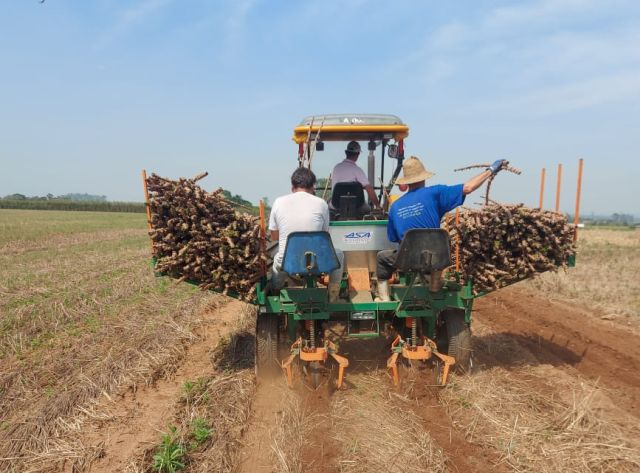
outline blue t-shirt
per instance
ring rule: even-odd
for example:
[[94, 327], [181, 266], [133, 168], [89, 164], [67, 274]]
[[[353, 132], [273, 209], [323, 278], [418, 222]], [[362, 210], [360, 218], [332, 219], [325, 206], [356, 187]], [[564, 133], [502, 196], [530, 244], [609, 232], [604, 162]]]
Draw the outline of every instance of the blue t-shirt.
[[387, 231], [388, 239], [393, 242], [400, 242], [407, 230], [415, 228], [439, 228], [441, 219], [445, 214], [463, 203], [465, 199], [463, 192], [463, 184], [452, 186], [438, 185], [412, 190], [393, 203], [389, 212]]

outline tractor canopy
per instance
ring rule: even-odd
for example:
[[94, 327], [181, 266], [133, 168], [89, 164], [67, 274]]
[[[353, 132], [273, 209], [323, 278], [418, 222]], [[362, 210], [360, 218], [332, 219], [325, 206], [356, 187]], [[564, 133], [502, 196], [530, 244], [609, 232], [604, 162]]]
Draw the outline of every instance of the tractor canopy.
[[314, 141], [369, 141], [394, 140], [398, 143], [409, 135], [409, 128], [398, 116], [385, 114], [327, 114], [325, 115], [315, 115], [306, 117], [294, 129], [293, 140], [298, 144]]

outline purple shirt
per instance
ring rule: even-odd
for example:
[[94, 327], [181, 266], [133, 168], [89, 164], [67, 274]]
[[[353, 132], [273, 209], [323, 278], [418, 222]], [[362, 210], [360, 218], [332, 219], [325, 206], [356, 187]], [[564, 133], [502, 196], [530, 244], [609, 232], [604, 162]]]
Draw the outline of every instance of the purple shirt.
[[363, 170], [353, 161], [348, 159], [345, 159], [334, 167], [331, 177], [332, 183], [332, 191], [337, 183], [348, 182], [359, 182], [364, 188], [370, 185], [369, 181]]

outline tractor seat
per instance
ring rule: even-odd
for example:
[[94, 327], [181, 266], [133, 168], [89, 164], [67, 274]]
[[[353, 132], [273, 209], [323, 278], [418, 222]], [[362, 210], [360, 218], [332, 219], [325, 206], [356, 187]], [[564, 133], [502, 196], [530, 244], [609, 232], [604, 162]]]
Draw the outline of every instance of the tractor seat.
[[288, 235], [282, 262], [282, 269], [291, 276], [319, 276], [323, 274], [328, 274], [340, 267], [340, 263], [331, 240], [330, 234], [325, 231], [312, 231], [308, 232], [293, 232]]
[[451, 265], [450, 248], [450, 242], [448, 232], [443, 229], [411, 229], [406, 232], [400, 245], [395, 263], [395, 267], [400, 271], [408, 273], [430, 274], [437, 271], [441, 271]]
[[364, 190], [362, 186], [359, 182], [339, 182], [333, 187], [331, 202], [332, 206], [335, 210], [332, 214], [334, 220], [345, 220], [362, 219], [363, 215], [360, 210], [364, 203]]

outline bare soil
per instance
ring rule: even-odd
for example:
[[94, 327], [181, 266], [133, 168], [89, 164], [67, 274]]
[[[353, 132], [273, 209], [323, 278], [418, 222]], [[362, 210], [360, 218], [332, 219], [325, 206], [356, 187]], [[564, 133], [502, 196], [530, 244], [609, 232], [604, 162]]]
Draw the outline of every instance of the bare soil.
[[[416, 419], [433, 447], [432, 471], [439, 471], [436, 462], [439, 450], [445, 459], [445, 470], [458, 472], [531, 470], [536, 465], [527, 463], [526, 446], [498, 448], [497, 436], [490, 439], [477, 436], [465, 426], [462, 410], [452, 409], [450, 396], [443, 396], [474, 382], [474, 375], [453, 378], [452, 385], [444, 390], [426, 386], [422, 379], [406, 377], [400, 390], [392, 387], [383, 367], [387, 354], [386, 341], [349, 341], [342, 345], [342, 351], [350, 360], [345, 391], [331, 393], [329, 398], [297, 391], [298, 409], [312, 421], [302, 442], [301, 461], [284, 469], [273, 460], [273, 441], [278, 429], [275, 419], [286, 407], [281, 391], [285, 381], [264, 384], [259, 388], [253, 407], [253, 419], [245, 433], [247, 455], [239, 471], [370, 471], [372, 465], [381, 465], [385, 458], [375, 458], [376, 451], [362, 452], [357, 449], [374, 447], [384, 451], [385, 443], [370, 443], [371, 436], [384, 437], [395, 428], [386, 416], [389, 410], [404, 419], [405, 432], [397, 435], [398, 445], [411, 449], [410, 443], [418, 440], [406, 419]], [[478, 300], [474, 314], [475, 372], [497, 377], [508, 387], [510, 383], [560, 405], [566, 401], [569, 409], [572, 401], [569, 388], [583, 381], [593, 383], [594, 389], [591, 415], [596, 415], [598, 425], [620, 434], [615, 438], [624, 444], [602, 445], [613, 469], [620, 463], [627, 472], [640, 458], [635, 442], [627, 443], [637, 431], [640, 388], [640, 335], [631, 327], [600, 318], [598, 313], [536, 295], [525, 288], [511, 287]], [[506, 416], [515, 431], [504, 434], [515, 436], [519, 415], [517, 406], [505, 406]], [[589, 464], [573, 457], [564, 463], [578, 461], [577, 471], [591, 471]], [[366, 424], [369, 415], [377, 416], [380, 425]], [[375, 373], [375, 383], [383, 390], [371, 389], [371, 373]], [[418, 464], [403, 467], [406, 471], [421, 471]], [[349, 429], [348, 435], [341, 437], [336, 429]], [[382, 403], [372, 402], [381, 394], [387, 400]], [[396, 471], [396, 465], [392, 462], [385, 467], [389, 471]], [[483, 431], [482, 420], [476, 419], [478, 432]], [[492, 385], [486, 385], [487, 396], [492, 393]], [[347, 412], [348, 416], [342, 419], [335, 415]], [[562, 445], [557, 445], [559, 452], [556, 456], [562, 456]], [[624, 450], [624, 455], [617, 456], [617, 448]], [[546, 421], [543, 411], [539, 422]]]
[[[518, 470], [535, 471], [521, 441], [517, 448], [503, 444], [499, 433], [492, 434], [487, 419], [471, 416], [474, 406], [459, 398], [481, 379], [500, 380], [500, 389], [509, 389], [510, 384], [534, 393], [541, 399], [568, 400], [567, 387], [583, 379], [594, 384], [598, 425], [615, 425], [620, 436], [637, 431], [640, 393], [640, 334], [628, 326], [599, 318], [597, 313], [534, 295], [528, 290], [512, 286], [478, 300], [474, 314], [474, 374], [454, 377], [445, 389], [427, 386], [431, 380], [405, 372], [400, 389], [393, 387], [384, 367], [388, 353], [387, 340], [344, 342], [340, 351], [350, 359], [344, 391], [334, 392], [328, 380], [336, 377], [336, 370], [328, 370], [326, 383], [314, 391], [304, 385], [298, 372], [296, 389], [288, 389], [283, 377], [260, 381], [251, 400], [251, 413], [246, 423], [224, 433], [238, 446], [226, 453], [217, 451], [216, 441], [194, 455], [186, 471], [289, 472], [320, 472], [401, 471], [502, 472]], [[79, 440], [92, 456], [81, 461], [67, 462], [64, 471], [150, 471], [150, 454], [171, 422], [179, 424], [177, 404], [185, 380], [224, 377], [224, 370], [214, 358], [214, 348], [237, 328], [235, 322], [246, 305], [236, 300], [200, 314], [202, 321], [178, 368], [149, 386], [126, 390], [118, 395], [104, 396], [83, 426]], [[626, 472], [640, 454], [632, 443], [622, 441], [614, 446], [624, 450], [624, 460], [617, 459], [615, 450], [607, 452], [614, 461], [622, 461]], [[516, 405], [511, 412], [500, 412], [514, 431], [503, 435], [516, 437], [516, 427], [520, 419]], [[228, 456], [222, 469], [205, 468], [213, 454]], [[491, 395], [495, 387], [488, 384], [475, 393]], [[589, 464], [575, 471], [592, 471]], [[558, 455], [564, 455], [560, 444]]]
[[[571, 367], [581, 374], [605, 387], [614, 402], [636, 418], [640, 416], [640, 334], [626, 326], [599, 318], [596, 313], [558, 301], [553, 301], [513, 286], [478, 300], [474, 312], [474, 318], [490, 327], [494, 333], [476, 338], [478, 357], [485, 365], [516, 366], [524, 364], [549, 364], [556, 367]], [[509, 340], [527, 351], [500, 351], [492, 353], [485, 349], [498, 339]]]
[[123, 471], [133, 460], [142, 455], [144, 451], [157, 444], [161, 432], [165, 431], [172, 418], [174, 405], [186, 380], [194, 380], [211, 375], [213, 370], [211, 356], [220, 338], [229, 334], [244, 304], [238, 301], [232, 300], [217, 310], [202, 313], [203, 323], [197, 339], [189, 348], [180, 367], [168, 378], [159, 380], [153, 385], [135, 390], [129, 389], [117, 398], [106, 400], [96, 410], [104, 409], [111, 416], [107, 422], [100, 422], [85, 429], [83, 443], [90, 445], [100, 445], [102, 449], [101, 458], [93, 463], [89, 471], [99, 473], [104, 472]]

